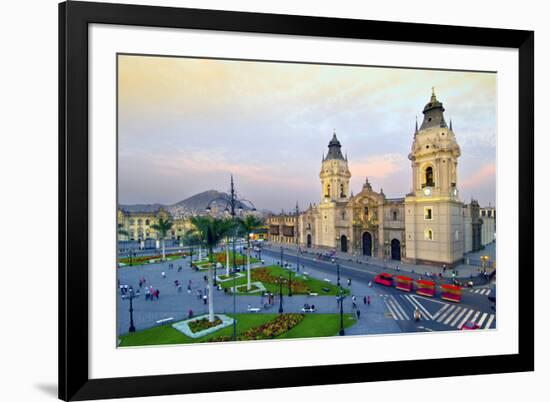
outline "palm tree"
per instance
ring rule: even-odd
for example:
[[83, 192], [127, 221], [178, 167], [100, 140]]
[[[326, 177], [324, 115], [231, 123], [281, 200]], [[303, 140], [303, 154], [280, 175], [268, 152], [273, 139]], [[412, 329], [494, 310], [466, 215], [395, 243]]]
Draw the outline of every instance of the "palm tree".
[[214, 323], [213, 281], [212, 268], [214, 264], [213, 257], [214, 257], [213, 250], [225, 236], [227, 231], [227, 225], [224, 220], [213, 218], [209, 216], [197, 216], [191, 218], [191, 222], [195, 227], [202, 241], [208, 249], [209, 253], [208, 278], [209, 286], [209, 321]]
[[169, 230], [172, 228], [173, 222], [169, 219], [160, 218], [157, 224], [151, 225], [151, 229], [152, 228], [156, 231], [157, 231], [159, 237], [160, 237], [162, 244], [162, 260], [165, 260], [165, 241], [164, 241]]
[[190, 246], [190, 250], [189, 253], [190, 257], [190, 261], [189, 265], [192, 269], [192, 263], [194, 251], [193, 250], [193, 246], [199, 244], [201, 240], [199, 235], [196, 229], [195, 230], [194, 228], [189, 230], [184, 234], [183, 239], [183, 244], [186, 245]]
[[229, 276], [229, 272], [230, 260], [229, 250], [230, 236], [235, 233], [234, 229], [236, 225], [236, 222], [231, 218], [224, 218], [226, 219], [222, 219], [224, 230], [225, 249], [226, 255], [226, 261], [225, 265], [226, 271], [226, 275]]
[[263, 221], [251, 214], [244, 216], [244, 219], [239, 219], [239, 223], [242, 229], [242, 231], [245, 235], [247, 240], [247, 290], [251, 290], [250, 256], [251, 244], [250, 237], [256, 228], [257, 229], [263, 225]]

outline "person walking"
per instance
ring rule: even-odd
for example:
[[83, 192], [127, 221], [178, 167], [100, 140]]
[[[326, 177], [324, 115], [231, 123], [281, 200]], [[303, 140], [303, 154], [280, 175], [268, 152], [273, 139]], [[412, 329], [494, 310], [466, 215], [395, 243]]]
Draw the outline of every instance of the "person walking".
[[166, 280], [166, 275], [164, 271], [162, 271], [161, 274], [164, 280], [165, 278]]
[[367, 304], [367, 297], [365, 296], [364, 295], [363, 300], [364, 304]]
[[371, 300], [370, 296], [371, 295], [367, 296], [367, 305], [370, 305], [371, 304]]
[[360, 314], [361, 314], [360, 310], [357, 310], [356, 313], [358, 321], [360, 318]]

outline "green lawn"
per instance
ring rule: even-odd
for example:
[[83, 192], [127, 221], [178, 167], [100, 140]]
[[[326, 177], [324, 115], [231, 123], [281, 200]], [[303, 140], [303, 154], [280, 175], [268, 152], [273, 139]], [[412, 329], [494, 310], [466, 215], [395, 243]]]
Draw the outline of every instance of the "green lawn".
[[[334, 296], [338, 294], [338, 287], [334, 284], [325, 282], [325, 281], [310, 277], [306, 279], [302, 276], [298, 278], [296, 273], [291, 270], [291, 279], [293, 283], [293, 294], [303, 294], [316, 293], [320, 296]], [[265, 287], [268, 293], [279, 294], [279, 285], [273, 281], [281, 276], [286, 281], [288, 281], [288, 270], [275, 265], [276, 266], [270, 266], [252, 269], [251, 274], [252, 278], [251, 281], [254, 282], [260, 281]], [[270, 277], [267, 281], [257, 277], [254, 273], [257, 269], [268, 271]], [[246, 272], [244, 277], [236, 278], [235, 283], [237, 287], [247, 283]], [[233, 281], [232, 280], [221, 283], [222, 288], [233, 288]], [[282, 286], [283, 295], [288, 295], [288, 282], [286, 282]], [[349, 289], [343, 289], [345, 294], [349, 294]], [[322, 289], [328, 289], [327, 293]], [[247, 294], [252, 295], [252, 293]]]
[[[120, 336], [121, 342], [119, 346], [123, 347], [132, 346], [143, 346], [176, 344], [199, 343], [206, 342], [214, 338], [227, 336], [231, 337], [233, 332], [232, 326], [227, 327], [206, 336], [196, 339], [190, 338], [170, 326], [171, 324], [164, 325]], [[287, 332], [275, 338], [276, 339], [304, 338], [333, 336], [337, 334], [339, 330], [340, 320], [339, 314], [306, 314], [302, 322]], [[237, 336], [254, 327], [257, 327], [274, 319], [279, 315], [276, 314], [237, 314]], [[356, 321], [352, 314], [344, 314], [344, 326], [347, 328], [353, 325]]]

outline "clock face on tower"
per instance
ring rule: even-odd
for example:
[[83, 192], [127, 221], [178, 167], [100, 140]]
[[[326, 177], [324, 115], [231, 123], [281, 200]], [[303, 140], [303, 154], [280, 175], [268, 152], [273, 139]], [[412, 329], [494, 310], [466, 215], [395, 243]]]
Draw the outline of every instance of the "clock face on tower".
[[429, 187], [425, 187], [423, 191], [425, 196], [431, 196], [432, 192], [432, 189]]

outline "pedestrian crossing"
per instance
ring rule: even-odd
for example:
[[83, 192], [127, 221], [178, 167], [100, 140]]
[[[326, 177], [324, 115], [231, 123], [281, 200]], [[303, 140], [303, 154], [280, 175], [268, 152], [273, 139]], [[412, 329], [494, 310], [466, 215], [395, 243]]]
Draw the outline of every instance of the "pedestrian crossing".
[[468, 322], [473, 322], [478, 325], [480, 329], [495, 329], [495, 314], [488, 313], [458, 304], [454, 304], [438, 302], [440, 306], [436, 312], [430, 312], [417, 296], [411, 295], [398, 295], [382, 294], [381, 297], [384, 304], [388, 311], [388, 316], [397, 321], [405, 321], [414, 320], [414, 313], [417, 308], [420, 314], [420, 321], [433, 321], [448, 326], [452, 328], [461, 329], [464, 324]]
[[493, 289], [487, 288], [479, 288], [477, 289], [471, 289], [470, 292], [476, 294], [482, 295], [486, 295], [487, 296], [491, 294], [492, 290]]

